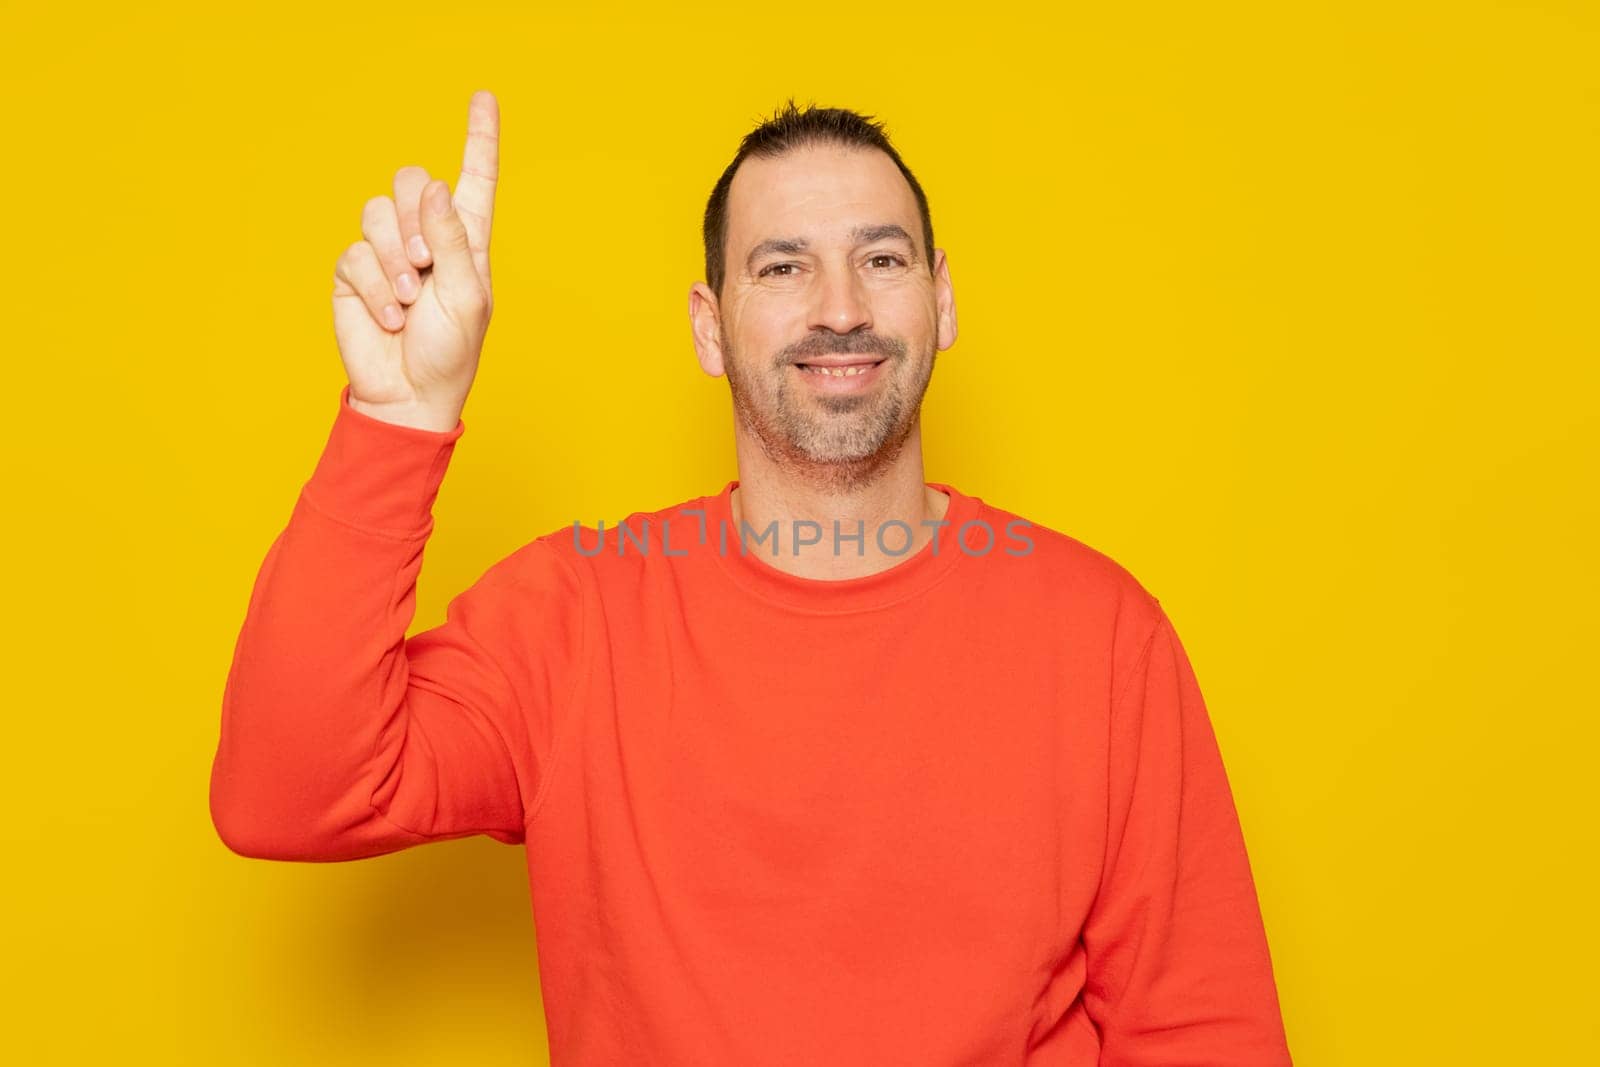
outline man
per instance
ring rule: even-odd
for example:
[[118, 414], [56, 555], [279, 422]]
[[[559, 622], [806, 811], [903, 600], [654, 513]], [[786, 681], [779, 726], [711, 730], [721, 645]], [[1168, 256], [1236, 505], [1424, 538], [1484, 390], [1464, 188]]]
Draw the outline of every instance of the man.
[[394, 197], [374, 200], [336, 270], [333, 318], [348, 382], [325, 449], [256, 580], [228, 680], [209, 800], [220, 837], [240, 855], [284, 860], [343, 861], [478, 833], [526, 848], [553, 1065], [1278, 1065], [1290, 1062], [1241, 828], [1195, 674], [1159, 602], [1110, 557], [942, 483], [924, 481], [918, 411], [937, 356], [957, 339], [953, 285], [920, 186], [876, 124], [845, 110], [788, 108], [748, 136], [712, 194], [705, 216], [707, 278], [689, 293], [694, 345], [706, 373], [727, 376], [736, 411], [737, 476], [719, 492], [599, 528], [553, 530], [501, 560], [449, 605], [446, 623], [406, 640], [424, 546], [492, 310], [488, 247], [498, 173], [499, 105], [486, 91], [472, 97], [464, 166], [454, 194], [416, 167], [397, 172]]

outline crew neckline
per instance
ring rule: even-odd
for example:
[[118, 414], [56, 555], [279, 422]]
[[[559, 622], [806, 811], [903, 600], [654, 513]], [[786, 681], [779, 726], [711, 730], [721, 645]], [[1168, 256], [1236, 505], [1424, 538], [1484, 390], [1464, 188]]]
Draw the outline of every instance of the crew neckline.
[[[964, 494], [945, 482], [924, 482], [950, 498], [942, 525], [935, 528], [933, 537], [916, 551], [884, 570], [865, 576], [838, 580], [802, 577], [780, 570], [761, 557], [771, 550], [752, 543], [747, 552], [741, 552], [737, 526], [732, 517], [731, 493], [741, 483], [736, 479], [729, 481], [718, 494], [703, 498], [710, 531], [709, 546], [721, 570], [733, 581], [750, 592], [794, 609], [819, 614], [840, 614], [888, 606], [921, 593], [940, 581], [967, 555], [957, 543], [957, 532], [980, 513], [982, 499]], [[824, 529], [824, 543], [828, 543], [833, 530]], [[885, 540], [899, 536], [898, 530], [886, 533]], [[872, 539], [876, 532], [867, 528], [865, 536]]]

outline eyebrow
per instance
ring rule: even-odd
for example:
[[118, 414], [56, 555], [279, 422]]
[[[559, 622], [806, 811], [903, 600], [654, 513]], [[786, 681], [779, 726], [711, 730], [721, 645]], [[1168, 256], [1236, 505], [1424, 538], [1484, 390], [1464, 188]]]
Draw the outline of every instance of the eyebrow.
[[[915, 252], [915, 245], [907, 231], [898, 224], [860, 225], [850, 232], [851, 239], [856, 245], [889, 239], [903, 240]], [[799, 254], [809, 249], [809, 242], [803, 237], [769, 238], [757, 244], [747, 258], [747, 268], [753, 265], [758, 258], [771, 254]]]

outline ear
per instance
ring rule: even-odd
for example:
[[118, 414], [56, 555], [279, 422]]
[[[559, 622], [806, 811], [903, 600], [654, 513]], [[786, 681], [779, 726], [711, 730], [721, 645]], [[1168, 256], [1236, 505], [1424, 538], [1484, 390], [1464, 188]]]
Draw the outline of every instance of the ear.
[[957, 337], [957, 320], [955, 302], [945, 249], [935, 250], [934, 278], [936, 294], [938, 350], [943, 351], [953, 347]]
[[720, 327], [720, 309], [716, 294], [703, 282], [695, 282], [689, 293], [689, 310], [693, 339], [698, 361], [704, 373], [713, 377], [721, 376], [724, 372], [723, 354]]

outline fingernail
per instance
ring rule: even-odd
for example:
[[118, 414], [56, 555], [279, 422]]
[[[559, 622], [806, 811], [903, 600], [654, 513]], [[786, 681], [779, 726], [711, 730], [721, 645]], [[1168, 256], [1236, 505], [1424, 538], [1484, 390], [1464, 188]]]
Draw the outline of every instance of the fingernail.
[[410, 302], [415, 300], [418, 294], [418, 283], [414, 274], [407, 272], [399, 276], [396, 282], [396, 293], [403, 301]]
[[384, 325], [391, 329], [400, 329], [404, 323], [404, 318], [398, 306], [392, 303], [384, 306], [381, 314]]
[[424, 260], [429, 258], [429, 250], [423, 238], [419, 235], [414, 235], [409, 239], [407, 247], [411, 256], [415, 259]]
[[433, 192], [431, 198], [431, 208], [435, 216], [444, 217], [449, 213], [451, 206], [450, 192], [447, 184], [441, 183]]

